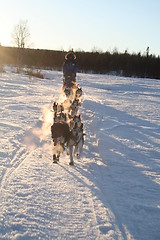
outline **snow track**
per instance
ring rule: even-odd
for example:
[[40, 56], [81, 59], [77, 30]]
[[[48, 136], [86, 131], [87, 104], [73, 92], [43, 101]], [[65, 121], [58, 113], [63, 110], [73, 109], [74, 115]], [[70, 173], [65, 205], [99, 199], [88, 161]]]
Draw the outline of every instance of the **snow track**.
[[62, 73], [51, 71], [42, 71], [47, 79], [41, 80], [35, 78], [31, 79], [23, 75], [18, 75], [9, 71], [0, 76], [0, 94], [1, 113], [0, 118], [1, 136], [0, 171], [0, 239], [21, 239], [75, 239], [128, 240], [132, 239], [141, 240], [159, 240], [160, 232], [159, 228], [160, 222], [160, 203], [159, 199], [160, 185], [160, 145], [159, 123], [160, 83], [156, 80], [119, 78], [100, 75], [94, 75], [78, 74], [82, 79], [78, 80], [83, 90], [83, 105], [80, 110], [86, 135], [82, 159], [75, 159], [75, 166], [68, 166], [69, 158], [64, 152], [58, 164], [52, 164], [52, 158], [50, 128], [48, 122], [48, 135], [43, 133], [43, 113], [50, 111], [51, 101], [58, 101], [62, 83]]
[[3, 171], [3, 173], [1, 177], [0, 186], [0, 190], [4, 189], [2, 188], [7, 188], [7, 183], [11, 177], [11, 175], [12, 175], [14, 171], [18, 170], [19, 166], [22, 164], [25, 159], [27, 154], [25, 148], [21, 147], [23, 148], [20, 148], [16, 153], [15, 151], [15, 155], [14, 155], [12, 160], [10, 161], [10, 165], [7, 169]]

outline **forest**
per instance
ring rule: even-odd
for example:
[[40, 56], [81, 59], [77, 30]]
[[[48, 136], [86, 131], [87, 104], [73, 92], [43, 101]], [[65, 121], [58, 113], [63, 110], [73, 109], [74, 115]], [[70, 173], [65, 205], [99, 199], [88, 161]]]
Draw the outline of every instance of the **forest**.
[[[94, 51], [90, 52], [80, 51], [76, 51], [77, 60], [79, 72], [89, 72], [103, 74], [109, 74], [122, 76], [133, 77], [149, 78], [160, 79], [160, 56], [157, 57], [146, 52], [146, 54], [136, 53], [131, 54], [126, 51], [123, 53], [119, 53], [118, 51], [112, 52], [104, 52]], [[64, 59], [66, 52], [64, 51], [38, 49], [36, 49], [0, 46], [0, 64], [1, 70], [3, 65], [17, 65], [26, 66], [29, 68], [34, 67], [38, 69], [43, 69], [41, 68], [50, 69], [62, 70]]]

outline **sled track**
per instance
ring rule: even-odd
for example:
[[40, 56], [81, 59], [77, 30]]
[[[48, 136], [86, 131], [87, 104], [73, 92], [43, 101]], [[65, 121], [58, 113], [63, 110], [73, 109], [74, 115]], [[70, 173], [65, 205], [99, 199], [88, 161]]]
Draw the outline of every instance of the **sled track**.
[[[93, 194], [95, 190], [95, 186], [94, 186], [92, 181], [88, 180], [90, 179], [84, 176], [86, 175], [83, 175], [83, 184], [86, 188], [87, 187], [89, 203], [90, 208], [93, 215], [94, 220], [95, 224], [97, 227], [97, 239], [102, 239], [103, 234], [104, 236], [108, 234], [109, 232], [114, 230], [115, 233], [116, 227], [114, 224], [112, 226], [112, 217], [108, 211], [105, 215], [104, 217], [104, 212], [106, 209], [98, 198]], [[78, 176], [79, 172], [76, 167], [75, 170], [77, 174]], [[101, 213], [102, 215], [103, 217], [101, 217]]]
[[0, 191], [1, 191], [6, 188], [10, 178], [14, 172], [15, 171], [17, 170], [24, 161], [28, 155], [28, 153], [25, 149], [24, 147], [21, 147], [15, 154], [7, 169], [2, 171], [4, 172], [3, 173], [0, 180]]

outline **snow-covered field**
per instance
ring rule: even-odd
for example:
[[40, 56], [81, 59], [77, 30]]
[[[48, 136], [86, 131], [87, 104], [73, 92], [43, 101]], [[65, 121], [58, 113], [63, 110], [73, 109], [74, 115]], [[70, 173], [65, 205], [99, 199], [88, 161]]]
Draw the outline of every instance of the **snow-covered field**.
[[7, 72], [0, 75], [0, 134], [1, 138], [0, 147], [0, 239], [108, 239], [122, 239], [155, 240], [160, 239], [160, 81], [152, 79], [125, 78], [102, 75], [78, 74], [77, 80], [83, 90], [83, 104], [79, 110], [83, 120], [86, 135], [82, 159], [75, 159], [75, 166], [69, 166], [69, 157], [64, 153], [60, 159], [60, 163], [56, 165], [52, 163], [50, 127], [51, 110], [53, 101], [61, 101], [62, 73], [54, 71], [43, 71], [45, 79], [29, 78], [23, 74], [19, 75], [7, 68]]

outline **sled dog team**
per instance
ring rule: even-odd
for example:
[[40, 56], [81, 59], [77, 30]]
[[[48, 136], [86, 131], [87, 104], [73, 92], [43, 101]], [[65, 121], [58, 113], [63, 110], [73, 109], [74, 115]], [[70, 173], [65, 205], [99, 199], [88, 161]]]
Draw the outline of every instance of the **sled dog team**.
[[[53, 124], [51, 127], [51, 134], [53, 142], [53, 163], [57, 163], [59, 161], [60, 155], [66, 149], [70, 159], [69, 165], [74, 165], [73, 155], [80, 158], [83, 147], [84, 141], [83, 123], [81, 121], [81, 117], [79, 113], [79, 106], [81, 105], [82, 87], [81, 89], [77, 83], [76, 85], [75, 79], [76, 73], [72, 65], [71, 66], [72, 70], [69, 76], [65, 71], [62, 91], [65, 96], [65, 101], [62, 103], [58, 103], [54, 102], [53, 107]], [[70, 59], [75, 60], [75, 56], [73, 53], [69, 53], [66, 62], [68, 63]], [[64, 66], [66, 72], [70, 70], [69, 66]], [[75, 66], [75, 61], [74, 64]]]

